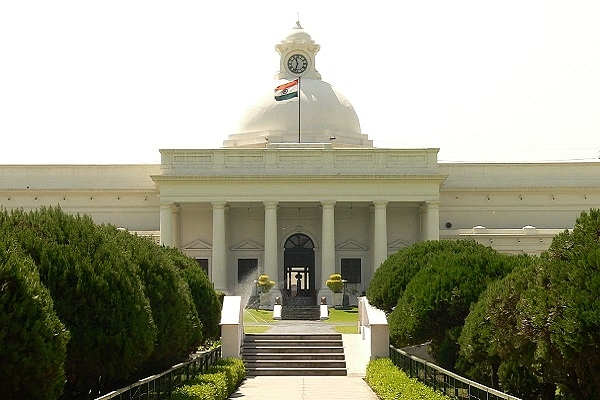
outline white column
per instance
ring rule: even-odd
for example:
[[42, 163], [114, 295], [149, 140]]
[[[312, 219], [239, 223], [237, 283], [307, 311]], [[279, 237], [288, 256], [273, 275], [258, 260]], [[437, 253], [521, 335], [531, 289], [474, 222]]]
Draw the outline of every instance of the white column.
[[169, 247], [173, 247], [173, 232], [172, 209], [173, 202], [160, 202], [160, 241], [161, 245]]
[[180, 248], [180, 234], [179, 236], [180, 228], [180, 208], [179, 204], [173, 204], [172, 209], [171, 207], [172, 213], [172, 248]]
[[425, 240], [439, 240], [439, 209], [440, 201], [430, 201], [426, 203], [425, 226]]
[[268, 275], [273, 280], [277, 282], [280, 280], [278, 267], [277, 240], [278, 237], [277, 232], [277, 202], [264, 202], [265, 211], [265, 226], [264, 249], [264, 273]]
[[325, 284], [330, 275], [335, 273], [335, 243], [334, 230], [335, 226], [334, 222], [335, 218], [335, 209], [334, 211], [335, 201], [322, 201], [322, 239], [321, 284], [322, 289], [327, 289]]
[[225, 215], [226, 202], [213, 202], [213, 232], [212, 255], [211, 269], [212, 271], [212, 279], [215, 289], [221, 291], [226, 291], [227, 287], [227, 275], [226, 252], [226, 238]]
[[374, 244], [373, 261], [373, 266], [375, 271], [388, 257], [387, 240], [387, 201], [374, 201], [374, 236], [373, 240]]

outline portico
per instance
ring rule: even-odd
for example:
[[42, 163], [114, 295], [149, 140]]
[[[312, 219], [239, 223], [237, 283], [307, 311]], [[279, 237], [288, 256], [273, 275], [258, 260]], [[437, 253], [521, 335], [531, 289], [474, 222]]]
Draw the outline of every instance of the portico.
[[278, 283], [278, 291], [285, 287], [285, 243], [293, 234], [302, 233], [314, 243], [314, 297], [331, 296], [324, 283], [332, 273], [340, 273], [345, 260], [354, 260], [355, 267], [347, 267], [359, 276], [354, 277], [356, 291], [365, 290], [375, 269], [393, 252], [399, 248], [421, 240], [437, 239], [439, 222], [439, 188], [444, 179], [437, 171], [437, 149], [403, 150], [365, 148], [357, 149], [343, 149], [321, 146], [316, 149], [307, 144], [301, 144], [257, 149], [162, 150], [161, 174], [152, 177], [160, 190], [161, 244], [180, 248], [198, 259], [205, 259], [208, 272], [217, 289], [230, 293], [234, 292], [245, 267], [240, 260], [254, 260], [260, 274], [267, 274]]

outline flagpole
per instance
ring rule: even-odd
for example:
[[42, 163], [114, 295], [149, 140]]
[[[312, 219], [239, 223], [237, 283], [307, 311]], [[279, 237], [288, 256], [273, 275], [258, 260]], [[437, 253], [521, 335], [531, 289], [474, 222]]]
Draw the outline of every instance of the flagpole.
[[301, 77], [298, 77], [298, 143], [301, 143], [301, 119], [300, 104], [301, 86], [300, 81], [301, 83]]

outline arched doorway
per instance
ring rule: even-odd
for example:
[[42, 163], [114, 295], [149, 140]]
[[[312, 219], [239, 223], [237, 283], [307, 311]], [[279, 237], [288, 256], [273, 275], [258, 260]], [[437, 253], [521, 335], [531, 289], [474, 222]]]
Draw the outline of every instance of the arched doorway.
[[315, 261], [314, 244], [310, 237], [304, 234], [296, 233], [287, 239], [284, 246], [284, 298], [304, 298], [312, 304], [316, 304], [315, 271]]

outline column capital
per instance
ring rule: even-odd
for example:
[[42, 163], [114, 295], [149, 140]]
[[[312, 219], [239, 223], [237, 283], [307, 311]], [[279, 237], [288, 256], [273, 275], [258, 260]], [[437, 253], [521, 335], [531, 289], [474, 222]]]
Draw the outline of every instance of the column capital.
[[325, 208], [330, 209], [335, 207], [336, 201], [334, 200], [328, 200], [326, 201], [321, 201], [321, 204], [322, 208]]
[[388, 201], [383, 200], [379, 200], [377, 201], [373, 201], [373, 204], [375, 208], [383, 208], [387, 207]]
[[211, 202], [212, 207], [215, 209], [224, 209], [228, 203], [223, 201], [224, 202]]
[[278, 207], [278, 201], [265, 201], [263, 202], [265, 209], [273, 209]]

